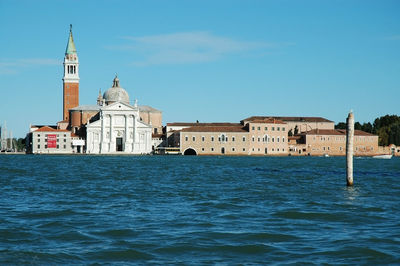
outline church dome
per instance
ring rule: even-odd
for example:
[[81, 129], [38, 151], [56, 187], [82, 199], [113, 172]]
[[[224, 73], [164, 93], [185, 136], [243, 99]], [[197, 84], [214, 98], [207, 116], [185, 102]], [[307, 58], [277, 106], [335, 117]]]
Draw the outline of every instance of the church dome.
[[117, 76], [116, 76], [113, 81], [113, 86], [106, 91], [103, 95], [104, 100], [107, 105], [116, 102], [120, 102], [124, 103], [129, 104], [129, 96], [127, 92], [122, 88], [119, 85], [119, 80]]

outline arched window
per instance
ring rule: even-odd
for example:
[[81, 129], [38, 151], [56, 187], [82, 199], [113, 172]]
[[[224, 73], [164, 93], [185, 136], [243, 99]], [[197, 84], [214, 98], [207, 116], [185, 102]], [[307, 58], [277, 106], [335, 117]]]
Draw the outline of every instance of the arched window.
[[220, 136], [220, 140], [223, 142], [226, 141], [226, 137], [225, 134], [223, 134]]

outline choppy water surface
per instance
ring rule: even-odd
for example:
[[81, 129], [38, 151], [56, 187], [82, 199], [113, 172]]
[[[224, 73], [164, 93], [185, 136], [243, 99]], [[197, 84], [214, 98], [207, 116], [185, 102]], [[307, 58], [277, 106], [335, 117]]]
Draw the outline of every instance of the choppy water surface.
[[355, 159], [355, 187], [347, 188], [345, 184], [345, 158], [243, 157], [126, 156], [21, 156], [0, 155], [0, 264], [88, 264], [92, 263], [131, 264], [215, 264], [272, 264], [291, 263], [396, 264], [400, 262], [400, 157], [389, 160]]

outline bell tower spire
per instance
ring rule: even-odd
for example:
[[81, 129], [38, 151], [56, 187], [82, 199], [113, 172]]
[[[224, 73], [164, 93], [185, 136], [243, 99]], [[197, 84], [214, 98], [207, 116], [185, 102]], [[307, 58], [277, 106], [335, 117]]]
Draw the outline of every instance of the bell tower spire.
[[73, 38], [72, 31], [72, 24], [70, 24], [70, 29], [69, 36], [65, 53], [64, 61], [63, 92], [63, 120], [69, 120], [69, 109], [73, 108], [79, 105], [79, 62], [76, 49]]

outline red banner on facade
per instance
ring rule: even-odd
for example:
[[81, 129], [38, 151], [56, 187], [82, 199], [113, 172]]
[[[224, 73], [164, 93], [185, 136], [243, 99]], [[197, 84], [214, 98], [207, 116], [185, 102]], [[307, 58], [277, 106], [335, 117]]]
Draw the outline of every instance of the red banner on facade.
[[57, 146], [57, 135], [53, 134], [49, 134], [47, 138], [47, 147], [50, 148], [56, 148]]

